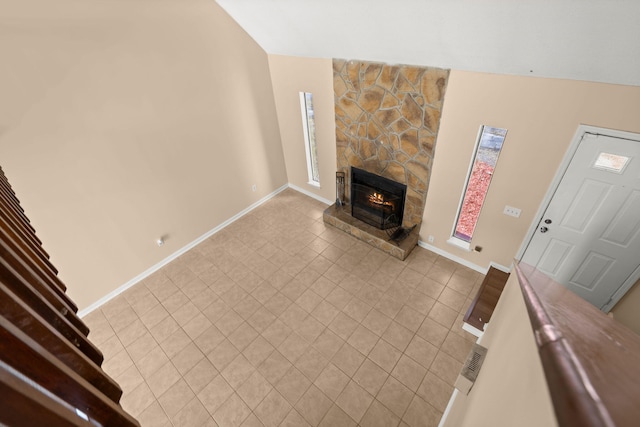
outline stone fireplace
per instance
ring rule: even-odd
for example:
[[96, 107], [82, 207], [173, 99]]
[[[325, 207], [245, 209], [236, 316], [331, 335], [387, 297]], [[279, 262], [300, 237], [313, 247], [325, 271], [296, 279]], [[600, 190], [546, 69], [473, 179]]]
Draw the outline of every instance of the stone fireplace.
[[[325, 213], [325, 221], [400, 258], [404, 259], [417, 242], [425, 204], [436, 140], [449, 71], [436, 68], [335, 59], [333, 63], [337, 153], [337, 170], [344, 173], [350, 181], [351, 166], [389, 179], [406, 186], [402, 226], [407, 228], [416, 227], [404, 244], [406, 249], [398, 251], [399, 245], [388, 242], [387, 236], [368, 229], [368, 224], [344, 217], [344, 208], [332, 206]], [[345, 184], [346, 202], [351, 203], [351, 182]], [[375, 236], [368, 236], [371, 231]]]

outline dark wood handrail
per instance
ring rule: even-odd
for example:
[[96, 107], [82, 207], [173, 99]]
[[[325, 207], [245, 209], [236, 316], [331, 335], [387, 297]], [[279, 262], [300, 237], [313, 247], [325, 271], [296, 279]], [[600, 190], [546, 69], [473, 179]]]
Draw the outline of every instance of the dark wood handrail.
[[14, 252], [7, 248], [4, 241], [0, 241], [0, 276], [7, 285], [15, 285], [20, 286], [19, 282], [24, 282], [29, 284], [29, 288], [34, 290], [39, 298], [47, 301], [60, 312], [63, 317], [67, 318], [69, 322], [84, 333], [88, 334], [88, 328], [76, 315], [75, 306], [65, 293], [59, 294], [45, 284], [41, 280], [33, 279], [37, 276], [21, 262]]
[[21, 217], [25, 223], [30, 229], [34, 234], [35, 231], [30, 223], [30, 221], [26, 216], [23, 209], [20, 205], [19, 201], [13, 192], [13, 190], [8, 182], [5, 177], [3, 177], [0, 170], [0, 194], [2, 195], [1, 199], [5, 202], [9, 203], [12, 207], [13, 213]]
[[[0, 315], [0, 351], [3, 355], [3, 362], [21, 372], [52, 393], [97, 421], [100, 425], [111, 426], [133, 426], [139, 424], [115, 402], [94, 387], [80, 374], [73, 371], [13, 324]], [[46, 421], [41, 424], [46, 426]]]
[[57, 271], [50, 261], [49, 256], [39, 244], [36, 244], [24, 238], [24, 233], [12, 223], [0, 205], [0, 228], [2, 228], [4, 232], [12, 236], [12, 239], [17, 242], [27, 253], [31, 252], [30, 256], [37, 260], [38, 263], [46, 265], [54, 277], [57, 273]]
[[42, 243], [33, 231], [29, 223], [22, 221], [16, 217], [15, 210], [12, 206], [8, 205], [4, 199], [0, 199], [0, 203], [2, 215], [13, 228], [21, 233], [23, 239], [31, 243], [33, 248], [37, 251], [43, 254], [43, 256], [48, 257], [41, 246]]
[[[2, 199], [3, 203], [8, 203], [11, 207], [11, 213], [20, 219], [20, 220], [30, 231], [37, 238], [35, 235], [35, 231], [29, 220], [24, 213], [23, 209], [19, 206], [18, 201], [14, 200], [10, 197], [10, 189], [6, 187], [2, 181], [0, 181], [0, 193], [4, 196]], [[39, 243], [43, 243], [38, 239]]]
[[89, 330], [85, 323], [76, 315], [77, 306], [66, 293], [66, 287], [60, 280], [54, 267], [0, 168], [0, 425], [14, 426], [31, 425], [64, 426], [113, 426], [134, 427], [140, 424], [118, 404], [123, 393], [121, 387], [102, 370], [103, 354], [87, 337]]
[[518, 277], [536, 341], [559, 426], [609, 427], [614, 426], [637, 426], [640, 415], [640, 337], [561, 285], [528, 264], [520, 263], [515, 268]]
[[[95, 363], [101, 365], [104, 359], [102, 354], [98, 348], [87, 338], [87, 334], [79, 330], [59, 311], [47, 301], [39, 296], [39, 294], [27, 283], [19, 280], [13, 283], [16, 286], [11, 286], [12, 283], [4, 280], [2, 276], [3, 271], [2, 266], [3, 260], [0, 260], [0, 297], [4, 297], [5, 293], [10, 292], [18, 297], [45, 321], [51, 325], [63, 335], [67, 340], [81, 351]], [[10, 279], [16, 278], [13, 275]]]
[[68, 404], [63, 400], [52, 394], [10, 366], [0, 360], [0, 394], [3, 399], [2, 403], [12, 410], [0, 411], [0, 424], [10, 426], [39, 426], [45, 419], [47, 427], [62, 427], [77, 426], [96, 427], [95, 423], [82, 418], [76, 413], [75, 408]]
[[79, 374], [113, 401], [118, 401], [122, 395], [122, 389], [98, 366], [102, 361], [102, 356], [97, 360], [92, 360], [69, 340], [58, 330], [42, 318], [17, 296], [0, 283], [0, 297], [3, 301], [2, 316], [12, 323], [21, 326], [21, 330], [31, 337], [40, 345], [75, 372]]

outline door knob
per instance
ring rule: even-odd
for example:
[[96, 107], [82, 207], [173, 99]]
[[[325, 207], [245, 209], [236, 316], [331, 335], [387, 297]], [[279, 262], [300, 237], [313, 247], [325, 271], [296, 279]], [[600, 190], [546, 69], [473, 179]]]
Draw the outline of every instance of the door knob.
[[548, 231], [548, 227], [544, 226], [540, 227], [540, 232], [542, 233], [546, 233]]

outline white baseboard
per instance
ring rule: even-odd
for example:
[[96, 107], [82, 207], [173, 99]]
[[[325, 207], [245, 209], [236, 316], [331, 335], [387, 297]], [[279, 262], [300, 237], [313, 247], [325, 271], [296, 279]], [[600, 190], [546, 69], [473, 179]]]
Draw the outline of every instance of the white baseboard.
[[[78, 317], [83, 317], [90, 313], [163, 267], [200, 243], [245, 215], [286, 189], [290, 188], [328, 205], [332, 205], [334, 202], [317, 195], [293, 184], [289, 183], [282, 186], [211, 230], [181, 248], [161, 261], [136, 276], [124, 284], [77, 313]], [[422, 241], [418, 241], [418, 245], [422, 247], [483, 274], [487, 274], [488, 268], [483, 268], [459, 257]], [[492, 262], [491, 265], [508, 273], [511, 269]]]
[[[419, 240], [418, 245], [422, 247], [446, 258], [465, 266], [478, 272], [482, 274], [487, 274], [489, 267], [484, 268], [477, 265], [473, 263], [448, 252], [423, 241]], [[513, 263], [510, 267], [506, 267], [494, 262], [490, 262], [489, 266], [491, 266], [497, 269], [507, 273], [511, 272], [513, 265]]]
[[310, 197], [315, 199], [328, 205], [332, 205], [335, 201], [331, 201], [320, 196], [293, 184], [289, 183], [288, 187], [293, 189]]
[[486, 274], [489, 268], [483, 268], [477, 265], [457, 256], [443, 250], [423, 241], [419, 240], [418, 245], [428, 250], [451, 260], [465, 266], [482, 274]]
[[478, 338], [482, 337], [484, 333], [484, 331], [480, 330], [473, 326], [465, 322], [463, 322], [463, 324], [462, 329], [470, 333]]
[[124, 284], [87, 307], [78, 311], [77, 315], [82, 318], [144, 279], [157, 271], [186, 252], [193, 248], [205, 240], [269, 200], [290, 186], [286, 184], [271, 193], [238, 213], [181, 248], [161, 261], [151, 267], [133, 278]]
[[458, 389], [454, 389], [447, 406], [444, 412], [438, 425], [438, 427], [444, 427], [451, 409], [459, 393]]

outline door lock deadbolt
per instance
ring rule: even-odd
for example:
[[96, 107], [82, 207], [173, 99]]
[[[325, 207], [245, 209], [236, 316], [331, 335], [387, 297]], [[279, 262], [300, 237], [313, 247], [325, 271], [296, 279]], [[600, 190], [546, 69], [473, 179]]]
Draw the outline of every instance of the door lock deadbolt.
[[551, 224], [552, 222], [552, 220], [550, 219], [545, 219], [544, 222], [546, 224]]

